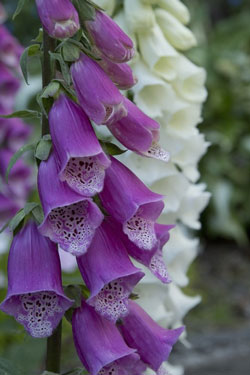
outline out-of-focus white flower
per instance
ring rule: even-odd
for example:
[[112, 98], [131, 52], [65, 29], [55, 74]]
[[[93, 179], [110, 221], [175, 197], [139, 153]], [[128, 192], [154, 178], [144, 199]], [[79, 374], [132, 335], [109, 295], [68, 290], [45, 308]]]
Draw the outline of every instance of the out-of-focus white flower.
[[145, 4], [139, 0], [124, 0], [124, 11], [127, 24], [128, 24], [128, 28], [133, 32], [138, 32], [150, 29], [155, 25], [155, 15], [151, 6]]
[[193, 33], [179, 21], [175, 17], [165, 10], [158, 8], [155, 11], [156, 19], [164, 34], [170, 43], [177, 49], [182, 50], [186, 50], [194, 47], [197, 43], [196, 39]]
[[116, 0], [95, 0], [94, 2], [102, 8], [111, 16], [113, 13], [115, 6], [115, 4]]
[[69, 253], [63, 250], [59, 247], [59, 254], [61, 265], [62, 270], [66, 273], [70, 273], [74, 271], [77, 267], [76, 257]]
[[141, 1], [147, 4], [157, 5], [162, 8], [168, 11], [169, 12], [174, 16], [181, 22], [186, 25], [190, 20], [190, 14], [188, 8], [179, 0], [143, 0]]
[[176, 61], [175, 70], [176, 68], [176, 77], [173, 82], [173, 86], [179, 95], [183, 98], [189, 101], [194, 102], [202, 102], [206, 99], [207, 95], [207, 91], [205, 87], [206, 73], [205, 69], [199, 67], [194, 64], [183, 55], [179, 54], [179, 58]]
[[157, 74], [168, 81], [174, 80], [176, 77], [176, 67], [177, 61], [179, 57], [177, 52], [165, 38], [159, 26], [156, 23], [153, 28], [149, 30], [145, 30], [144, 32], [138, 33], [139, 47], [143, 58], [153, 72]]

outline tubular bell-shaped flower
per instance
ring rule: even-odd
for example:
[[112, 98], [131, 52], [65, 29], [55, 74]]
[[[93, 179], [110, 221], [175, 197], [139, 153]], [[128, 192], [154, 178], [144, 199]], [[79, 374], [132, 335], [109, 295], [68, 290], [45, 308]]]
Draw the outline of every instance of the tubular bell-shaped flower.
[[92, 196], [101, 191], [103, 187], [103, 183], [105, 175], [105, 169], [110, 165], [110, 161], [103, 151], [94, 132], [93, 128], [88, 118], [80, 106], [75, 103], [65, 95], [61, 94], [54, 104], [49, 114], [49, 121], [52, 140], [60, 166], [59, 177], [61, 181], [66, 181], [69, 186], [75, 191], [80, 194], [87, 197]]
[[97, 10], [94, 20], [86, 21], [85, 25], [89, 34], [93, 40], [97, 48], [109, 59], [115, 62], [120, 63], [128, 61], [132, 58], [134, 54], [133, 43], [131, 39], [124, 32], [108, 15], [102, 12]]
[[183, 331], [185, 327], [180, 327], [176, 329], [172, 330], [165, 329], [160, 326], [137, 304], [133, 301], [129, 300], [129, 313], [123, 320], [123, 324], [120, 325], [120, 330], [127, 344], [136, 349], [141, 358], [141, 360], [150, 366], [153, 370], [157, 371], [163, 362], [168, 358], [173, 346], [177, 341], [180, 335]]
[[150, 191], [130, 170], [112, 156], [111, 161], [112, 161], [111, 166], [107, 169], [106, 174], [104, 188], [100, 195], [103, 206], [112, 217], [123, 225], [123, 230], [130, 240], [136, 244], [139, 247], [145, 250], [150, 250], [156, 245], [157, 241], [154, 227], [155, 221], [159, 216], [165, 204], [162, 202], [163, 196]]
[[124, 341], [117, 327], [111, 322], [96, 313], [93, 307], [89, 306], [83, 301], [80, 308], [75, 309], [72, 320], [73, 337], [78, 355], [84, 366], [91, 375], [98, 375], [96, 374], [106, 375], [119, 373], [125, 375], [141, 375], [146, 368], [140, 360], [139, 355], [135, 353], [135, 350], [128, 347]]
[[78, 31], [80, 27], [79, 21], [78, 14], [76, 10], [72, 4], [70, 0], [36, 0], [37, 9], [42, 23], [44, 27], [50, 36], [61, 39], [70, 37], [74, 35]]
[[77, 259], [78, 265], [83, 278], [91, 293], [87, 302], [94, 307], [96, 311], [108, 319], [115, 322], [119, 318], [127, 314], [128, 299], [133, 288], [145, 274], [132, 264], [128, 256], [127, 251], [116, 232], [112, 228], [112, 224], [104, 220], [101, 226], [96, 230], [94, 238], [86, 254]]
[[64, 295], [62, 287], [60, 262], [57, 250], [57, 246], [38, 232], [36, 224], [30, 220], [14, 238], [10, 249], [8, 263], [8, 291], [5, 299], [0, 306], [0, 309], [10, 315], [13, 315], [17, 321], [23, 325], [30, 335], [41, 338], [50, 336], [60, 321], [67, 309], [74, 303]]
[[66, 182], [62, 182], [56, 177], [59, 171], [56, 158], [53, 152], [47, 161], [40, 164], [38, 175], [38, 189], [45, 216], [44, 220], [39, 229], [42, 234], [48, 237], [53, 241], [58, 243], [62, 249], [71, 253], [77, 256], [84, 254], [87, 250], [93, 238], [96, 228], [102, 223], [103, 216], [100, 210], [90, 198], [85, 198], [81, 195], [71, 189]]
[[121, 119], [123, 117], [127, 115], [127, 111], [123, 103], [124, 99], [118, 89], [109, 78], [98, 64], [86, 55], [81, 54], [80, 59], [71, 66], [72, 79], [80, 104], [90, 119], [94, 121], [97, 125], [104, 124], [110, 124]]
[[126, 147], [131, 150], [136, 152], [141, 155], [158, 159], [167, 162], [169, 159], [169, 153], [162, 149], [158, 143], [159, 137], [159, 131], [160, 125], [154, 120], [149, 117], [145, 114], [134, 104], [126, 98], [124, 98], [124, 103], [129, 114], [118, 121], [107, 126], [109, 129], [116, 138]]

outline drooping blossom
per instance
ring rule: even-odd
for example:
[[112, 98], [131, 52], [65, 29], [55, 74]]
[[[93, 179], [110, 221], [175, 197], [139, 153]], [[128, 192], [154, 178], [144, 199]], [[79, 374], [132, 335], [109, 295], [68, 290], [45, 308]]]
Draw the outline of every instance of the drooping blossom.
[[95, 134], [92, 126], [88, 118], [80, 106], [75, 103], [65, 95], [61, 94], [59, 98], [54, 103], [49, 115], [50, 130], [53, 144], [59, 164], [59, 177], [61, 181], [66, 181], [71, 188], [78, 193], [84, 196], [89, 197], [94, 195], [102, 190], [105, 173], [105, 169], [110, 165], [110, 161], [103, 151]]
[[116, 220], [122, 224], [124, 232], [132, 242], [133, 242], [139, 247], [145, 250], [150, 250], [156, 245], [157, 241], [154, 225], [164, 206], [162, 200], [164, 197], [151, 191], [126, 167], [112, 156], [111, 161], [112, 161], [111, 166], [107, 169], [106, 174], [104, 188], [100, 194], [101, 201], [106, 211]]
[[0, 309], [10, 315], [13, 315], [18, 322], [22, 324], [31, 336], [40, 338], [50, 336], [62, 318], [66, 310], [74, 303], [64, 295], [62, 287], [60, 263], [56, 245], [40, 234], [35, 223], [30, 220], [14, 238], [11, 245], [8, 261], [8, 290], [6, 298], [0, 305]]
[[52, 153], [47, 161], [40, 163], [38, 175], [38, 189], [45, 216], [44, 220], [39, 229], [42, 234], [48, 237], [53, 241], [58, 243], [62, 249], [71, 253], [77, 256], [84, 254], [92, 241], [96, 228], [98, 228], [103, 219], [103, 215], [95, 203], [90, 198], [86, 198], [71, 189], [66, 182], [61, 182], [57, 176], [59, 172], [59, 167], [54, 153]]
[[80, 59], [71, 65], [71, 69], [72, 79], [78, 98], [80, 104], [89, 118], [99, 125], [102, 124], [110, 124], [121, 119], [123, 117], [127, 115], [127, 111], [124, 105], [124, 99], [118, 89], [109, 78], [98, 64], [86, 55], [81, 54]]
[[122, 334], [127, 344], [131, 347], [135, 348], [140, 356], [142, 361], [149, 365], [153, 370], [158, 371], [163, 362], [167, 360], [173, 346], [177, 341], [184, 328], [182, 327], [172, 330], [165, 329], [158, 325], [138, 304], [131, 300], [129, 302], [129, 314], [123, 318], [122, 324], [119, 327]]
[[110, 222], [104, 220], [101, 226], [96, 230], [94, 238], [87, 252], [82, 256], [77, 258], [77, 263], [83, 278], [90, 292], [90, 296], [87, 300], [88, 304], [92, 305], [99, 314], [114, 322], [121, 317], [127, 314], [128, 299], [131, 293], [133, 288], [140, 280], [145, 275], [140, 270], [133, 265], [129, 258], [125, 247], [119, 237], [119, 234]]
[[71, 37], [79, 30], [80, 26], [79, 21], [78, 14], [76, 10], [72, 4], [70, 0], [52, 0], [54, 1], [46, 0], [36, 0], [37, 9], [42, 23], [49, 35], [55, 38], [62, 39]]
[[89, 34], [97, 48], [109, 59], [113, 61], [118, 63], [122, 63], [130, 60], [134, 56], [133, 42], [108, 15], [98, 10], [97, 9], [94, 20], [85, 21], [85, 25]]
[[140, 358], [135, 349], [128, 347], [124, 341], [118, 329], [114, 323], [109, 321], [97, 313], [94, 309], [83, 301], [81, 307], [74, 310], [72, 321], [73, 336], [75, 345], [79, 358], [90, 375], [96, 375], [98, 374], [107, 375], [115, 373], [120, 373], [126, 375], [141, 375], [146, 368], [146, 367], [140, 360]]

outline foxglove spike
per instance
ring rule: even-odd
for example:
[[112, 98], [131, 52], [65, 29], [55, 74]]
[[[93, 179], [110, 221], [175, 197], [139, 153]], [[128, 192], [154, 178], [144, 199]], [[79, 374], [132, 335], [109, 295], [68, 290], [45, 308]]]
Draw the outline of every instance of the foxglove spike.
[[121, 317], [127, 315], [128, 298], [131, 293], [133, 288], [145, 274], [132, 264], [127, 254], [127, 251], [116, 232], [112, 228], [113, 225], [104, 220], [101, 226], [96, 230], [94, 238], [86, 254], [77, 259], [78, 265], [83, 278], [91, 294], [87, 302], [94, 307], [96, 311], [106, 318], [114, 322]]
[[31, 336], [40, 338], [50, 336], [62, 318], [66, 310], [69, 309], [73, 302], [64, 295], [62, 287], [60, 263], [56, 245], [39, 233], [35, 222], [28, 222], [14, 238], [10, 249], [8, 263], [8, 291], [5, 299], [0, 306], [0, 309], [10, 315], [13, 315], [18, 322], [22, 324]]
[[92, 38], [97, 48], [109, 59], [113, 61], [118, 63], [122, 63], [128, 61], [133, 57], [134, 53], [133, 42], [113, 20], [109, 16], [104, 13], [100, 11], [96, 11], [96, 16], [94, 20], [90, 20], [85, 23], [87, 30]]
[[83, 255], [87, 250], [93, 238], [96, 228], [102, 223], [103, 216], [98, 207], [94, 204], [90, 198], [85, 198], [81, 195], [71, 189], [66, 182], [62, 182], [56, 177], [59, 171], [59, 168], [54, 153], [52, 153], [47, 161], [40, 164], [38, 175], [38, 189], [45, 216], [44, 220], [39, 229], [42, 234], [48, 237], [53, 241], [58, 243], [62, 249], [71, 253], [77, 256]]
[[122, 334], [127, 344], [136, 349], [141, 358], [141, 360], [150, 366], [153, 370], [157, 371], [163, 362], [167, 360], [173, 346], [177, 341], [184, 328], [182, 327], [172, 330], [165, 329], [160, 326], [137, 304], [133, 301], [129, 300], [129, 313], [123, 320], [123, 324], [119, 326]]
[[107, 76], [100, 66], [88, 56], [81, 54], [80, 59], [71, 66], [72, 79], [78, 98], [80, 104], [90, 119], [94, 121], [97, 125], [104, 124], [110, 124], [119, 120], [123, 117], [127, 115], [127, 111], [123, 103], [124, 99], [118, 89]]
[[90, 375], [106, 375], [118, 373], [124, 375], [141, 375], [146, 367], [141, 362], [134, 349], [129, 348], [125, 343], [117, 327], [112, 323], [95, 312], [94, 308], [82, 301], [82, 304], [80, 308], [75, 309], [72, 320], [73, 337], [78, 356]]
[[19, 65], [19, 60], [23, 49], [18, 42], [9, 32], [6, 27], [1, 25], [0, 28], [0, 61], [4, 64], [12, 68], [17, 68]]
[[106, 211], [116, 220], [122, 224], [124, 233], [127, 234], [128, 238], [139, 247], [145, 250], [152, 250], [156, 244], [157, 240], [154, 227], [155, 221], [159, 216], [164, 206], [163, 200], [163, 196], [150, 191], [130, 170], [112, 156], [111, 161], [111, 166], [107, 169], [106, 174], [104, 188], [99, 196]]
[[2, 106], [8, 108], [10, 111], [14, 104], [14, 97], [20, 87], [20, 83], [19, 79], [14, 76], [13, 75], [5, 66], [3, 63], [0, 63], [0, 101]]
[[80, 106], [75, 103], [65, 95], [61, 94], [54, 104], [49, 114], [49, 119], [50, 129], [53, 145], [57, 155], [60, 167], [59, 175], [60, 181], [66, 181], [71, 188], [78, 193], [86, 197], [92, 196], [102, 191], [105, 174], [105, 169], [110, 165], [110, 161], [103, 151], [94, 132], [93, 128], [88, 118]]
[[[15, 118], [6, 119], [0, 118], [0, 140], [5, 143], [8, 148], [13, 151], [17, 151], [22, 145], [23, 147], [24, 142], [28, 137], [30, 135], [31, 131], [30, 127], [24, 123], [21, 119]], [[6, 112], [1, 106], [0, 108], [0, 114], [7, 114], [7, 110]]]
[[154, 120], [149, 117], [140, 110], [136, 105], [126, 98], [124, 98], [124, 103], [128, 111], [128, 115], [117, 122], [108, 125], [109, 129], [116, 138], [126, 147], [131, 150], [136, 152], [141, 155], [154, 158], [159, 159], [166, 162], [169, 160], [169, 155], [165, 150], [161, 149], [157, 142], [159, 138], [159, 131], [160, 125]]
[[61, 39], [71, 37], [79, 30], [80, 26], [79, 21], [78, 14], [76, 10], [72, 4], [70, 0], [36, 0], [36, 3], [39, 16], [44, 27], [50, 36]]

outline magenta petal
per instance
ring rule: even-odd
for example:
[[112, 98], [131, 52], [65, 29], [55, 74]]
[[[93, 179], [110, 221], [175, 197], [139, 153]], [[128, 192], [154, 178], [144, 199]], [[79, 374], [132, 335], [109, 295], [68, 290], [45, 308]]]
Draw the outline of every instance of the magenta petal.
[[133, 42], [110, 17], [106, 14], [100, 11], [96, 11], [96, 18], [92, 21], [87, 21], [85, 24], [88, 31], [98, 49], [108, 58], [113, 61], [120, 63], [125, 62], [129, 60], [133, 57], [134, 53]]
[[13, 315], [17, 321], [21, 323], [30, 334], [35, 337], [45, 337], [50, 336], [62, 318], [66, 310], [74, 303], [64, 295], [62, 287], [60, 262], [56, 245], [39, 233], [34, 222], [29, 222], [14, 238], [11, 245], [8, 262], [8, 291], [5, 299], [0, 306], [1, 310], [10, 315]]
[[84, 366], [91, 375], [98, 375], [100, 372], [104, 375], [108, 375], [110, 370], [113, 374], [112, 368], [119, 371], [120, 367], [123, 372], [117, 372], [126, 375], [141, 375], [136, 371], [132, 371], [138, 367], [139, 358], [134, 349], [129, 348], [124, 341], [117, 327], [111, 322], [102, 317], [95, 312], [94, 308], [82, 301], [82, 306], [74, 311], [72, 321], [73, 337], [78, 355]]
[[152, 319], [138, 304], [130, 300], [129, 303], [129, 314], [123, 319], [123, 323], [120, 327], [123, 336], [128, 345], [136, 349], [142, 360], [154, 370], [157, 371], [163, 362], [167, 360], [173, 346], [177, 341], [184, 328], [182, 327], [172, 330], [164, 329], [155, 322]]
[[131, 293], [133, 288], [145, 274], [133, 265], [128, 256], [126, 249], [116, 233], [112, 228], [112, 224], [104, 220], [101, 226], [96, 230], [94, 238], [86, 254], [77, 259], [78, 265], [83, 278], [91, 294], [87, 302], [94, 307], [96, 311], [108, 319], [114, 321], [123, 316], [127, 313], [128, 298]]
[[80, 106], [75, 103], [66, 96], [61, 94], [54, 104], [49, 114], [49, 119], [52, 141], [57, 155], [60, 168], [59, 176], [62, 181], [66, 181], [70, 187], [78, 193], [87, 197], [94, 195], [102, 190], [105, 174], [105, 169], [110, 165], [110, 161], [103, 151], [95, 134], [91, 124], [88, 118]]
[[89, 118], [99, 125], [102, 124], [109, 124], [117, 121], [128, 114], [123, 102], [124, 98], [119, 91], [98, 64], [86, 55], [81, 54], [80, 59], [71, 66], [72, 79], [78, 98], [80, 104]]
[[70, 0], [36, 0], [37, 9], [42, 23], [44, 27], [50, 36], [61, 39], [70, 37], [74, 35], [78, 31], [80, 27], [79, 21], [78, 14], [76, 10], [72, 4]]
[[93, 238], [96, 228], [98, 228], [103, 219], [103, 215], [95, 203], [89, 198], [85, 198], [79, 194], [70, 189], [67, 183], [60, 181], [57, 177], [59, 170], [54, 153], [52, 153], [47, 161], [40, 164], [38, 175], [38, 185], [39, 193], [45, 216], [44, 220], [39, 229], [42, 234], [48, 237], [53, 241], [58, 243], [62, 249], [75, 255], [79, 256], [85, 253]]

